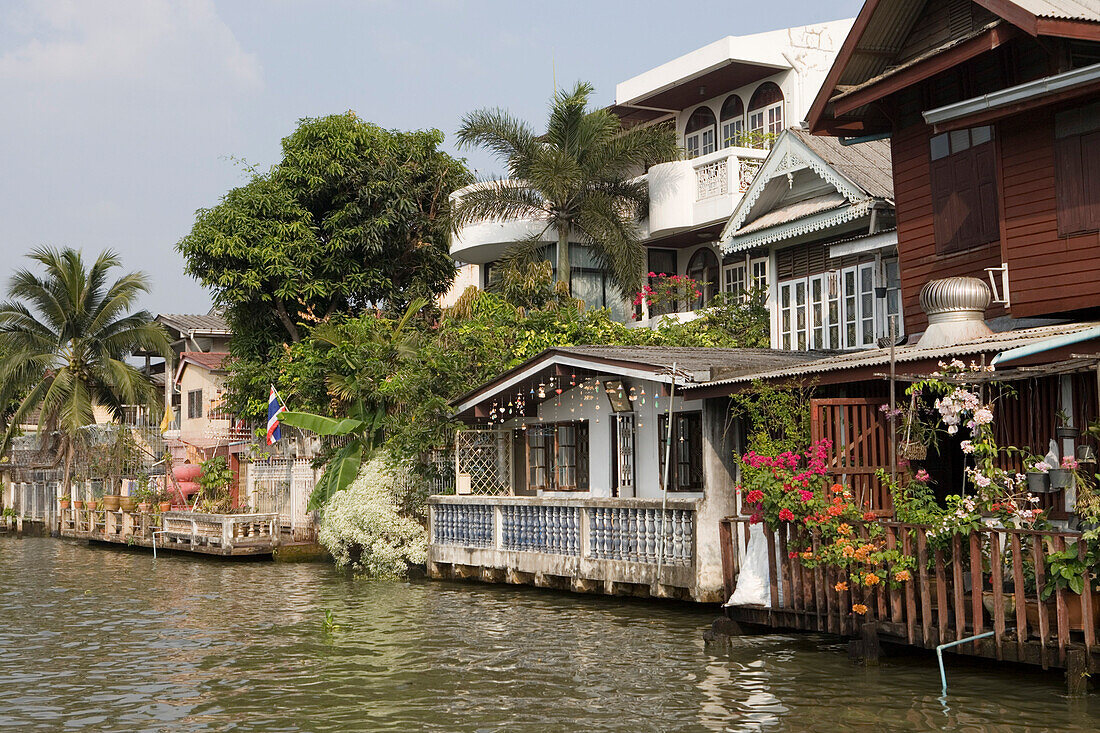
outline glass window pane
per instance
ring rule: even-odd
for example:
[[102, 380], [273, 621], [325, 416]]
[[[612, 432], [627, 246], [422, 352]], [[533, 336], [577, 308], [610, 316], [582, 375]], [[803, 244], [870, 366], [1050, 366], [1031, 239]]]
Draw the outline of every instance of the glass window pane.
[[992, 139], [992, 126], [982, 126], [980, 127], [971, 128], [971, 144], [976, 146], [989, 141]]
[[930, 144], [931, 148], [931, 159], [934, 161], [945, 157], [950, 154], [950, 149], [947, 132], [931, 138]]
[[969, 130], [963, 129], [949, 132], [951, 147], [951, 153], [957, 153], [965, 150], [970, 147], [969, 136]]

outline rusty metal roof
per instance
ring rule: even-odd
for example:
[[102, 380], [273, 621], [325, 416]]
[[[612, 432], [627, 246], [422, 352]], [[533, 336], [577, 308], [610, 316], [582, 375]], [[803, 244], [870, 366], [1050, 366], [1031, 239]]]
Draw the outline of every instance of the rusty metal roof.
[[185, 335], [192, 332], [198, 335], [206, 334], [213, 335], [231, 335], [230, 325], [222, 315], [215, 313], [210, 313], [205, 315], [191, 314], [162, 314], [157, 316], [155, 320], [160, 323]]
[[[1100, 326], [1100, 321], [1052, 325], [1000, 332], [967, 342], [949, 346], [933, 348], [919, 348], [915, 345], [908, 345], [895, 348], [895, 359], [897, 363], [947, 359], [997, 352], [1030, 344], [1048, 338], [1077, 332]], [[685, 389], [714, 386], [761, 380], [809, 377], [818, 374], [869, 367], [889, 365], [889, 348], [880, 348], [846, 353], [790, 366], [754, 374], [744, 374], [703, 384], [688, 384]]]
[[1100, 0], [1013, 0], [1013, 4], [1038, 17], [1066, 20], [1076, 20], [1096, 22], [1100, 22]]

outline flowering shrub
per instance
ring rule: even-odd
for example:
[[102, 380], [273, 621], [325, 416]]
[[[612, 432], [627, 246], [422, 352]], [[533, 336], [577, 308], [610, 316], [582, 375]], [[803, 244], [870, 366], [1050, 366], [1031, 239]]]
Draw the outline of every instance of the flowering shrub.
[[[825, 474], [830, 441], [818, 441], [802, 454], [789, 451], [773, 456], [762, 455], [752, 451], [741, 457], [743, 483], [740, 489], [746, 506], [753, 511], [750, 523], [764, 522], [772, 530], [785, 523], [792, 528], [789, 556], [809, 568], [826, 565], [841, 569], [854, 584], [871, 588], [881, 583], [897, 584], [911, 577], [908, 571], [913, 568], [913, 559], [894, 549], [884, 548], [882, 527], [873, 521], [876, 515], [857, 506], [849, 489], [838, 483], [829, 483]], [[811, 548], [811, 535], [820, 541], [816, 550]], [[847, 589], [847, 582], [837, 583], [837, 590]], [[863, 527], [862, 538], [856, 528]]]
[[416, 518], [404, 515], [398, 510], [406, 486], [401, 474], [409, 467], [395, 464], [386, 457], [377, 457], [368, 462], [351, 485], [345, 490], [334, 495], [324, 506], [318, 540], [333, 556], [338, 566], [346, 566], [371, 578], [393, 578], [406, 576], [409, 564], [420, 564], [426, 562], [427, 540], [425, 528]]
[[640, 305], [644, 302], [648, 307], [652, 308], [667, 304], [677, 308], [679, 303], [685, 307], [702, 296], [699, 282], [687, 276], [659, 274], [651, 272], [647, 275], [653, 282], [644, 286], [642, 290], [637, 293], [633, 301], [633, 305]]

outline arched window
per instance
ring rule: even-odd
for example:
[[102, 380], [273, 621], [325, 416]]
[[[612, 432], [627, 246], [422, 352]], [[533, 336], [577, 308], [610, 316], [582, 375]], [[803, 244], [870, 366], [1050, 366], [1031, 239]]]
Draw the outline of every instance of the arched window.
[[744, 107], [741, 99], [736, 94], [732, 94], [724, 102], [720, 113], [721, 147], [740, 146], [744, 131]]
[[748, 111], [748, 125], [751, 138], [751, 142], [754, 147], [770, 147], [771, 143], [784, 130], [784, 115], [783, 111], [784, 101], [782, 92], [778, 85], [772, 82], [766, 82], [759, 86], [750, 99]]
[[711, 247], [707, 246], [701, 248], [695, 252], [689, 261], [687, 269], [687, 276], [697, 281], [699, 285], [700, 297], [695, 300], [693, 308], [701, 308], [710, 303], [719, 288], [719, 274], [720, 268], [718, 258]]
[[704, 106], [695, 110], [689, 118], [685, 131], [685, 148], [689, 159], [714, 152], [716, 148], [717, 124], [713, 113], [709, 108]]

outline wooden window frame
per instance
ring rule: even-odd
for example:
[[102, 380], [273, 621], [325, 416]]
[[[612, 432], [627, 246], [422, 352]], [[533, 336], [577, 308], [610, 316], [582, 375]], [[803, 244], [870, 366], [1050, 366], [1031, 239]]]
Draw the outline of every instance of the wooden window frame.
[[[587, 421], [564, 421], [555, 423], [545, 423], [529, 426], [525, 447], [526, 474], [528, 490], [549, 492], [553, 491], [574, 492], [590, 490], [590, 433]], [[536, 469], [541, 470], [546, 482], [541, 485], [535, 483]], [[562, 427], [572, 430], [572, 441], [563, 440]], [[572, 483], [563, 483], [563, 473], [572, 469]], [[534, 456], [542, 456], [545, 461], [540, 464], [533, 464]], [[533, 437], [541, 438], [541, 441], [532, 441]], [[571, 464], [562, 460], [568, 456]]]
[[187, 407], [188, 419], [201, 419], [203, 416], [203, 390], [201, 389], [189, 390], [187, 394]]
[[[949, 255], [988, 247], [1000, 241], [1000, 211], [1002, 207], [998, 191], [997, 136], [993, 125], [983, 125], [943, 133], [929, 137], [929, 181], [932, 194], [933, 228], [937, 255]], [[978, 208], [976, 216], [973, 211], [965, 215], [961, 208], [967, 201]], [[979, 135], [985, 139], [974, 142]], [[968, 184], [960, 189], [960, 183]]]
[[[1077, 108], [1066, 110], [1055, 115], [1054, 130], [1055, 181], [1057, 228], [1059, 237], [1068, 237], [1100, 231], [1100, 159], [1100, 113], [1100, 103], [1091, 103]], [[1086, 151], [1097, 151], [1091, 157]], [[1062, 131], [1063, 124], [1071, 129]]]
[[[673, 413], [675, 429], [673, 433], [673, 443], [670, 458], [672, 470], [669, 471], [669, 492], [703, 492], [705, 488], [705, 474], [703, 462], [703, 422], [701, 409]], [[658, 418], [658, 434], [659, 468], [658, 487], [664, 476], [668, 429], [668, 414], [661, 414]], [[695, 423], [698, 431], [698, 445], [696, 449], [688, 449], [688, 454], [685, 459], [685, 442], [690, 446], [690, 438], [684, 433], [690, 423]], [[682, 479], [681, 466], [687, 466], [688, 480], [686, 484]]]

